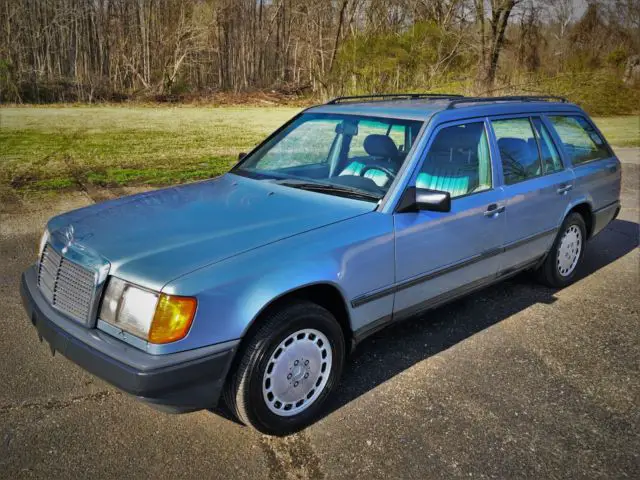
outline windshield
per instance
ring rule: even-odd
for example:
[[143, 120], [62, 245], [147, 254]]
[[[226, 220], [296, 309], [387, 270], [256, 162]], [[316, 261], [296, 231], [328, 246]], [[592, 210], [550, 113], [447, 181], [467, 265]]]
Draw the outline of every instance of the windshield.
[[305, 113], [296, 118], [249, 156], [245, 157], [231, 172], [234, 173], [299, 188], [330, 194], [376, 201], [383, 197], [396, 176], [420, 130], [423, 122], [401, 119], [378, 118], [352, 115]]

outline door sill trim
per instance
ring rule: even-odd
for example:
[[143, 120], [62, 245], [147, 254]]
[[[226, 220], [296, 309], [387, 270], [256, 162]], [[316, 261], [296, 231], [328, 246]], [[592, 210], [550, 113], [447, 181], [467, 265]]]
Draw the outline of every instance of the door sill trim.
[[356, 345], [368, 337], [381, 330], [389, 326], [418, 317], [420, 315], [449, 303], [453, 302], [470, 294], [501, 282], [531, 268], [537, 267], [545, 256], [544, 255], [523, 263], [517, 266], [494, 275], [490, 275], [482, 278], [463, 286], [431, 298], [419, 304], [380, 318], [356, 330], [353, 336], [353, 343]]

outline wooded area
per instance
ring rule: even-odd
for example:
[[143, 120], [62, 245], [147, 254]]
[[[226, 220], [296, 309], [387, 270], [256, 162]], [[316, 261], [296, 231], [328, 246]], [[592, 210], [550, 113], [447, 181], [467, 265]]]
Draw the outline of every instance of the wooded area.
[[79, 0], [0, 0], [0, 101], [20, 103], [117, 101], [126, 99], [179, 100], [207, 96], [217, 92], [275, 91], [285, 95], [327, 97], [331, 95], [391, 91], [447, 91], [471, 94], [501, 94], [524, 92], [563, 94], [583, 103], [595, 113], [631, 113], [640, 109], [640, 0], [589, 0], [586, 9], [573, 0]]

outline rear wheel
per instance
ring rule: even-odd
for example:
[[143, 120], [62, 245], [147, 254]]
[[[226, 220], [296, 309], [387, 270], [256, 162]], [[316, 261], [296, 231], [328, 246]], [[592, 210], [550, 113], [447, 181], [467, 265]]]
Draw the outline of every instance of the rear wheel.
[[265, 434], [282, 435], [297, 431], [313, 422], [321, 412], [321, 406], [337, 384], [342, 371], [345, 354], [345, 344], [341, 327], [331, 313], [319, 305], [303, 301], [288, 304], [267, 314], [260, 322], [260, 327], [248, 340], [237, 369], [232, 375], [225, 393], [225, 401], [240, 420]]
[[559, 288], [566, 286], [573, 282], [579, 264], [582, 259], [586, 242], [586, 226], [584, 220], [580, 214], [572, 212], [565, 220], [553, 245], [544, 262], [538, 271], [538, 277], [542, 283], [552, 287]]

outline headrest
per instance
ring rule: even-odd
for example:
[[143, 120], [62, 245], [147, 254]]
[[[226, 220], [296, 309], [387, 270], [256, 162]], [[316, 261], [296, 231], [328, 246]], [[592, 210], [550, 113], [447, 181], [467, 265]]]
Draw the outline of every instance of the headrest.
[[537, 146], [533, 146], [523, 139], [506, 137], [498, 140], [498, 145], [501, 153], [506, 154], [524, 166], [529, 166], [532, 164], [537, 164], [538, 158]]
[[452, 149], [455, 151], [472, 150], [473, 151], [477, 150], [479, 143], [484, 132], [484, 125], [481, 123], [473, 123], [469, 124], [443, 128], [437, 135], [431, 147], [432, 151], [449, 151]]
[[385, 135], [377, 134], [371, 134], [366, 137], [364, 141], [364, 148], [367, 154], [374, 157], [391, 158], [399, 157], [399, 152], [397, 147], [391, 138]]
[[506, 152], [513, 156], [521, 157], [528, 154], [529, 150], [529, 146], [525, 140], [516, 138], [511, 138], [507, 137], [498, 139], [498, 145], [501, 150]]

